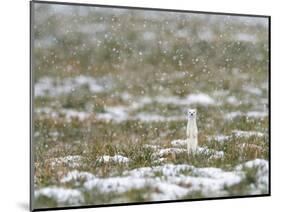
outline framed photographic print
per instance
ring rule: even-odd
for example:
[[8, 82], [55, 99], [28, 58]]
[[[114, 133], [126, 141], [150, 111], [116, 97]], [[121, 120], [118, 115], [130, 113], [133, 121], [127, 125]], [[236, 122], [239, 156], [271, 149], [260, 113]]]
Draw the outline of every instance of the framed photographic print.
[[57, 2], [31, 1], [30, 39], [31, 115], [31, 150], [30, 195], [32, 211], [62, 209], [187, 201], [266, 196], [270, 196], [270, 16], [191, 11]]

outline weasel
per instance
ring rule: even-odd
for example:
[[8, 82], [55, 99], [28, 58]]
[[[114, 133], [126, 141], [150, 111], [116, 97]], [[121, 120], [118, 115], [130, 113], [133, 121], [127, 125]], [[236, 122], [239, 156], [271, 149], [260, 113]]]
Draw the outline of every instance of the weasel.
[[190, 153], [196, 151], [198, 144], [198, 130], [196, 120], [196, 116], [197, 114], [196, 109], [189, 109], [187, 114], [187, 118], [188, 120], [186, 134], [187, 132], [187, 152]]

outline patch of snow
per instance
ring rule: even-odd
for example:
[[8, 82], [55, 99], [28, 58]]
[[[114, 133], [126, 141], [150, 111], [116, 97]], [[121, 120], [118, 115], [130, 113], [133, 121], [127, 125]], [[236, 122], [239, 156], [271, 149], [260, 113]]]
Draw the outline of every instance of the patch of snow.
[[78, 155], [70, 155], [68, 156], [56, 158], [51, 158], [47, 160], [50, 161], [50, 162], [52, 166], [53, 167], [57, 166], [66, 165], [69, 167], [73, 168], [77, 168], [77, 167], [81, 166], [81, 162], [83, 158], [82, 156]]
[[166, 96], [168, 97], [163, 96], [159, 96], [155, 98], [155, 101], [161, 103], [167, 104], [184, 105], [189, 105], [196, 104], [206, 106], [215, 104], [215, 100], [208, 95], [203, 93], [199, 93], [197, 94], [191, 94], [184, 98], [180, 98], [176, 96]]
[[123, 175], [126, 176], [130, 176], [135, 178], [152, 177], [154, 176], [153, 167], [140, 167], [142, 168], [137, 168], [132, 170], [124, 171]]
[[182, 28], [184, 29], [180, 29], [176, 30], [175, 36], [181, 38], [185, 38], [185, 39], [190, 36], [191, 32], [191, 30], [187, 28]]
[[138, 103], [143, 106], [144, 105], [149, 104], [153, 102], [153, 99], [151, 97], [145, 96], [143, 97], [142, 97], [138, 99], [137, 100]]
[[127, 95], [126, 93], [122, 94], [119, 96], [124, 100], [128, 101], [128, 100], [130, 101], [130, 105], [127, 108], [128, 111], [132, 111], [142, 108], [144, 106], [153, 102], [153, 99], [152, 98], [147, 96], [137, 97], [133, 99], [130, 97], [132, 97], [131, 95]]
[[210, 159], [215, 159], [224, 157], [224, 152], [222, 151], [218, 151], [211, 149], [210, 149], [206, 147], [198, 147], [196, 153], [199, 154], [197, 153], [202, 154], [208, 154], [212, 155], [210, 157]]
[[183, 116], [164, 116], [156, 114], [142, 113], [140, 113], [136, 115], [131, 119], [138, 120], [139, 120], [143, 122], [165, 122], [181, 120], [185, 120], [185, 117]]
[[121, 93], [120, 92], [120, 96], [122, 100], [127, 101], [131, 99], [132, 97], [129, 93], [125, 92]]
[[55, 200], [59, 203], [67, 203], [73, 205], [75, 205], [80, 204], [84, 202], [84, 198], [83, 197], [82, 192], [76, 189], [69, 189], [57, 187], [47, 187], [35, 191], [35, 198], [40, 198], [38, 197], [43, 196], [54, 199]]
[[268, 91], [268, 87], [269, 87], [268, 81], [266, 81], [262, 83], [260, 87], [265, 90]]
[[187, 140], [178, 139], [176, 140], [171, 141], [171, 145], [175, 147], [186, 146], [187, 144]]
[[40, 79], [39, 80], [35, 85], [34, 88], [34, 93], [35, 97], [41, 96], [45, 96], [53, 86], [53, 82], [52, 78], [46, 77], [44, 77]]
[[162, 163], [166, 161], [168, 159], [164, 158], [159, 158], [153, 161], [155, 163]]
[[59, 113], [53, 109], [49, 107], [36, 107], [34, 111], [36, 115], [39, 115], [48, 117], [53, 118], [57, 118], [59, 117]]
[[120, 122], [124, 121], [128, 119], [128, 109], [126, 107], [122, 106], [117, 106], [113, 107], [106, 107], [105, 110], [107, 112], [103, 113], [100, 113], [96, 115], [96, 118], [108, 121], [113, 121]]
[[126, 157], [120, 155], [116, 155], [112, 156], [104, 155], [97, 159], [98, 162], [109, 163], [107, 162], [122, 163], [126, 163], [130, 162], [130, 159]]
[[[218, 151], [211, 149], [210, 149], [206, 147], [198, 147], [195, 153], [196, 154], [211, 154], [210, 159], [216, 158], [220, 158], [224, 156], [224, 152], [222, 151]], [[174, 152], [172, 153], [177, 153], [186, 152], [186, 149], [170, 148], [166, 148], [168, 149], [161, 149], [163, 150], [158, 152], [158, 153], [160, 156], [164, 156], [168, 154]], [[182, 140], [178, 139], [180, 140], [173, 140], [171, 143], [172, 146], [179, 147], [185, 147], [187, 144], [187, 140]], [[220, 137], [220, 139], [223, 139], [223, 137]], [[161, 153], [163, 154], [160, 154]]]
[[243, 86], [243, 90], [249, 93], [260, 96], [261, 94], [262, 96], [262, 90], [259, 88], [251, 86]]
[[155, 182], [155, 185], [152, 187], [158, 188], [156, 189], [160, 192], [154, 193], [151, 196], [151, 197], [153, 201], [173, 200], [177, 199], [187, 194], [188, 192], [188, 190], [187, 189], [176, 184], [169, 183], [163, 182]]
[[[155, 157], [159, 157], [161, 158], [171, 154], [177, 154], [185, 152], [187, 155], [187, 147], [186, 149], [187, 141], [185, 140], [175, 140], [171, 142], [172, 146], [175, 146], [171, 148], [167, 148], [157, 149], [157, 151], [152, 155]], [[219, 158], [225, 157], [224, 156], [224, 152], [222, 151], [218, 151], [204, 147], [197, 147], [196, 153], [195, 151], [194, 154], [206, 154], [210, 155], [210, 159]]]
[[96, 118], [107, 121], [111, 121], [120, 122], [128, 120], [136, 120], [144, 122], [165, 122], [182, 120], [186, 119], [184, 115], [180, 116], [165, 116], [153, 113], [146, 113], [142, 112], [134, 115], [129, 115], [130, 112], [139, 109], [148, 104], [155, 102], [163, 104], [168, 104], [183, 105], [185, 106], [191, 104], [211, 105], [216, 104], [214, 100], [206, 94], [201, 93], [197, 94], [191, 94], [185, 98], [180, 98], [176, 96], [158, 96], [154, 98], [149, 97], [145, 96], [131, 100], [132, 96], [127, 93], [123, 93], [119, 96], [124, 100], [132, 102], [129, 106], [122, 106], [106, 107], [104, 113], [100, 113], [96, 114]]
[[[177, 199], [193, 191], [200, 191], [206, 194], [207, 197], [210, 191], [211, 192], [223, 190], [225, 186], [230, 186], [239, 183], [242, 178], [240, 173], [232, 172], [226, 172], [220, 169], [214, 168], [198, 168], [188, 165], [180, 165], [166, 164], [162, 166], [150, 167], [145, 167], [128, 171], [123, 174], [126, 176], [94, 179], [84, 183], [84, 187], [89, 190], [93, 188], [98, 188], [101, 192], [108, 193], [115, 192], [122, 193], [132, 189], [139, 189], [145, 187], [150, 187], [158, 191], [151, 194], [151, 198], [154, 200], [166, 200]], [[181, 172], [188, 170], [195, 175], [185, 175]], [[154, 173], [162, 173], [163, 177], [155, 177]], [[180, 186], [185, 184], [189, 186]]]
[[[159, 166], [149, 167], [143, 167], [123, 172], [121, 176], [102, 178], [97, 177], [90, 173], [86, 172], [78, 172], [77, 170], [70, 172], [60, 180], [63, 183], [74, 181], [84, 181], [82, 189], [91, 190], [94, 188], [105, 194], [114, 192], [122, 194], [121, 193], [134, 189], [140, 189], [146, 187], [153, 188], [154, 192], [151, 195], [151, 199], [155, 201], [160, 200], [165, 200], [178, 199], [195, 191], [199, 191], [206, 196], [213, 194], [227, 195], [228, 194], [225, 188], [240, 183], [245, 177], [245, 168], [251, 169], [253, 168], [257, 169], [257, 185], [253, 186], [252, 192], [260, 193], [268, 186], [268, 164], [267, 160], [257, 159], [236, 166], [233, 171], [225, 171], [221, 169], [212, 167], [199, 168], [186, 164], [181, 164], [177, 165], [171, 164], [167, 164]], [[65, 198], [59, 198], [65, 201], [69, 201]]]
[[268, 170], [268, 161], [263, 159], [256, 159], [254, 160], [248, 161], [243, 164], [238, 165], [237, 164], [236, 169], [240, 171], [245, 167], [246, 168], [250, 168], [250, 169], [254, 168], [261, 167], [265, 170]]
[[109, 107], [105, 108], [106, 113], [100, 113], [96, 115], [96, 118], [101, 120], [118, 122], [118, 123], [123, 121], [130, 120], [136, 120], [144, 122], [159, 122], [170, 121], [185, 120], [185, 116], [164, 116], [156, 114], [148, 113], [139, 113], [135, 115], [129, 116], [129, 112], [138, 108], [143, 104], [133, 103], [131, 106], [127, 107], [121, 106]]
[[248, 169], [255, 169], [257, 170], [256, 175], [256, 183], [251, 185], [251, 194], [261, 194], [262, 191], [268, 191], [269, 175], [269, 165], [267, 160], [261, 159], [254, 159], [256, 160], [249, 161], [243, 164], [237, 165], [235, 169], [240, 172], [244, 170], [243, 169], [247, 168]]
[[113, 192], [122, 193], [132, 189], [140, 189], [144, 187], [148, 184], [148, 180], [144, 178], [136, 178], [129, 176], [123, 176], [121, 177], [117, 177], [101, 178], [93, 179], [84, 183], [84, 187], [88, 190], [90, 190], [94, 188], [98, 188], [101, 192], [105, 193], [109, 193]]
[[166, 104], [184, 105], [187, 104], [186, 100], [184, 99], [182, 99], [176, 96], [156, 96], [154, 100], [159, 103]]
[[257, 151], [261, 151], [264, 149], [259, 145], [248, 143], [242, 143], [237, 146], [240, 147], [242, 150], [246, 148], [250, 148], [256, 150]]
[[257, 41], [257, 37], [253, 34], [245, 33], [239, 32], [241, 33], [237, 33], [235, 37], [236, 37], [235, 39], [239, 41], [251, 42], [255, 42]]
[[70, 172], [68, 172], [66, 176], [65, 176], [59, 181], [62, 183], [67, 183], [73, 181], [79, 181], [83, 180], [84, 181], [88, 181], [94, 179], [95, 177], [94, 175], [88, 172], [80, 172], [76, 170]]
[[227, 113], [224, 118], [228, 120], [232, 120], [237, 117], [239, 117], [243, 115], [243, 113], [239, 111], [235, 111], [233, 112]]
[[91, 116], [90, 115], [90, 114], [86, 112], [82, 111], [78, 111], [71, 109], [64, 109], [60, 111], [65, 115], [65, 116], [68, 121], [71, 121], [72, 118], [78, 118], [79, 121], [83, 121]]
[[155, 145], [146, 144], [142, 147], [154, 150], [156, 150], [160, 148], [160, 146], [156, 145]]
[[162, 172], [164, 176], [175, 177], [180, 175], [178, 174], [185, 170], [189, 170], [193, 168], [193, 166], [185, 164], [173, 165], [175, 164], [166, 164], [162, 166], [153, 167], [153, 172], [157, 172], [162, 171]]
[[234, 130], [233, 133], [235, 136], [240, 137], [244, 137], [248, 138], [252, 136], [262, 137], [266, 134], [256, 131], [246, 131]]
[[183, 152], [187, 152], [187, 150], [182, 148], [162, 148], [164, 149], [160, 149], [152, 155], [154, 155], [154, 157], [162, 157], [166, 156], [170, 154], [178, 154]]
[[213, 96], [218, 97], [226, 97], [229, 93], [229, 91], [227, 90], [217, 90], [213, 92]]
[[224, 118], [227, 120], [232, 120], [238, 117], [245, 116], [251, 118], [263, 118], [267, 116], [268, 116], [268, 112], [260, 111], [251, 111], [244, 113], [243, 113], [239, 111], [235, 111], [233, 112], [227, 113]]
[[35, 131], [37, 132], [34, 132], [34, 137], [39, 137], [40, 136], [40, 132], [39, 131]]
[[52, 118], [58, 118], [62, 116], [65, 117], [68, 122], [70, 122], [73, 118], [77, 118], [79, 121], [83, 121], [91, 116], [91, 114], [87, 112], [83, 111], [78, 111], [71, 109], [58, 109], [56, 110], [52, 108], [48, 107], [41, 107], [39, 108], [35, 108], [35, 114], [37, 114], [43, 117]]
[[202, 93], [198, 93], [200, 94], [190, 94], [187, 98], [187, 102], [188, 100], [189, 104], [196, 104], [209, 105], [213, 105], [215, 104], [215, 100], [210, 97], [209, 95]]
[[60, 136], [60, 133], [56, 131], [51, 131], [53, 132], [49, 132], [49, 134], [51, 137], [55, 137], [56, 138]]
[[268, 116], [268, 112], [258, 111], [249, 111], [251, 112], [247, 112], [246, 115], [248, 117], [258, 118], [262, 118]]
[[227, 180], [224, 184], [228, 185], [232, 185], [233, 183], [233, 182], [237, 183], [240, 181], [240, 177], [236, 178], [238, 177], [232, 172], [223, 171], [222, 169], [211, 167], [208, 167], [204, 168], [199, 168], [195, 170], [195, 174], [199, 175], [202, 177], [212, 178], [215, 179], [227, 179]]
[[142, 35], [144, 40], [148, 41], [155, 40], [156, 36], [154, 32], [148, 31], [144, 31], [144, 33]]
[[81, 76], [78, 76], [73, 79], [69, 78], [70, 79], [65, 80], [65, 84], [68, 84], [69, 81], [72, 81], [72, 85], [74, 80], [75, 87], [77, 84], [77, 87], [85, 85], [88, 85], [91, 92], [96, 93], [101, 92], [105, 89], [99, 84], [98, 84], [97, 80], [89, 76], [79, 75]]
[[240, 103], [240, 101], [234, 96], [229, 96], [228, 98], [227, 96], [226, 102], [232, 105], [239, 105]]
[[88, 76], [81, 75], [71, 78], [71, 77], [63, 79], [59, 79], [48, 77], [43, 77], [38, 80], [39, 81], [35, 83], [34, 92], [35, 97], [46, 96], [56, 97], [61, 95], [65, 95], [70, 93], [83, 86], [88, 86], [90, 91], [93, 93], [97, 93], [102, 92], [107, 89], [108, 86], [105, 86], [104, 80], [106, 80], [102, 78], [100, 79], [95, 79], [95, 78]]
[[209, 29], [205, 28], [203, 30], [202, 29], [198, 35], [201, 40], [210, 41], [214, 40], [214, 36], [215, 38], [213, 31]]
[[208, 139], [209, 141], [214, 140], [219, 142], [223, 142], [227, 141], [232, 137], [228, 135], [217, 135], [215, 136], [209, 137]]

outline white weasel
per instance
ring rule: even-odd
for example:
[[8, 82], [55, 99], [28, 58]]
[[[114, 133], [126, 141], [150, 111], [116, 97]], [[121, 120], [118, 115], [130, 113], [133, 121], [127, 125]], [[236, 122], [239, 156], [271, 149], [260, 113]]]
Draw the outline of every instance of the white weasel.
[[196, 109], [189, 109], [187, 114], [187, 118], [188, 120], [186, 134], [187, 132], [187, 149], [188, 153], [190, 153], [196, 151], [198, 144], [198, 130], [196, 120], [196, 116], [197, 114]]

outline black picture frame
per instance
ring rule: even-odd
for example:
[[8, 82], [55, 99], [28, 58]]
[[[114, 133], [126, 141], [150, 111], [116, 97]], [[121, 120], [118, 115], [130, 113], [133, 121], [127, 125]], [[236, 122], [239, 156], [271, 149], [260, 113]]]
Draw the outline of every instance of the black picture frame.
[[[84, 3], [60, 2], [52, 1], [48, 1], [32, 0], [30, 3], [30, 41], [30, 84], [30, 124], [30, 140], [29, 144], [30, 148], [30, 204], [30, 211], [47, 211], [58, 210], [92, 208], [104, 207], [125, 206], [151, 204], [169, 203], [197, 201], [216, 200], [235, 199], [246, 198], [267, 197], [271, 196], [271, 15], [246, 14], [204, 11], [182, 10], [177, 9], [155, 8], [137, 7], [127, 6], [107, 5]], [[34, 98], [34, 90], [33, 67], [33, 50], [34, 40], [33, 20], [34, 22], [33, 6], [38, 3], [43, 4], [61, 5], [80, 6], [102, 8], [111, 8], [133, 10], [138, 10], [172, 12], [198, 14], [204, 14], [228, 16], [251, 17], [259, 17], [268, 19], [268, 114], [268, 134], [269, 146], [268, 159], [269, 163], [268, 188], [268, 194], [250, 195], [216, 197], [195, 199], [173, 200], [158, 201], [122, 203], [91, 205], [72, 206], [48, 208], [33, 208], [34, 192], [34, 170], [33, 141], [34, 125], [33, 121], [34, 113], [34, 104], [33, 106]]]

